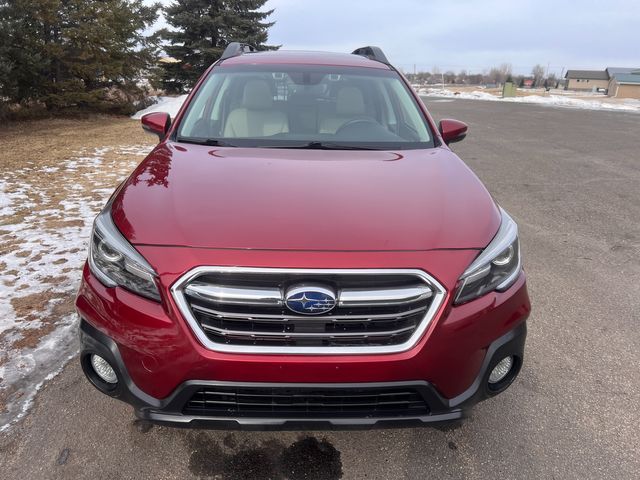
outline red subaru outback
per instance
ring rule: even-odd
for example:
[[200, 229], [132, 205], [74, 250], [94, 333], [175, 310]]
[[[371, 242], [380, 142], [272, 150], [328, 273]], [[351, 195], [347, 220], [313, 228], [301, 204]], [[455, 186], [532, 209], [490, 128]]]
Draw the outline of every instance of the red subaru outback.
[[87, 378], [101, 391], [133, 405], [138, 418], [173, 424], [230, 428], [334, 428], [424, 424], [460, 419], [474, 403], [504, 391], [521, 370], [529, 303], [521, 261], [516, 223], [493, 199], [475, 175], [446, 145], [463, 139], [468, 127], [454, 120], [442, 120], [437, 126], [404, 78], [377, 47], [364, 47], [350, 54], [294, 52], [258, 52], [234, 42], [200, 80], [173, 121], [163, 112], [142, 117], [143, 127], [159, 136], [161, 141], [115, 193], [95, 221], [88, 258], [76, 303], [81, 319], [81, 363]]

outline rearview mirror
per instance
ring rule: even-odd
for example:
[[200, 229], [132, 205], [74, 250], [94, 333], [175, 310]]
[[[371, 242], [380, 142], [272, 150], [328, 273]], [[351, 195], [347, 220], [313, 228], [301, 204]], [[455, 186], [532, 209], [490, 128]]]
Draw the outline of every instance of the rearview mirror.
[[144, 131], [157, 135], [161, 141], [168, 131], [171, 124], [171, 119], [169, 113], [159, 112], [153, 112], [142, 116], [141, 121]]
[[458, 142], [464, 139], [468, 130], [468, 126], [464, 123], [456, 120], [450, 119], [442, 119], [439, 124], [439, 130], [445, 143], [447, 144]]

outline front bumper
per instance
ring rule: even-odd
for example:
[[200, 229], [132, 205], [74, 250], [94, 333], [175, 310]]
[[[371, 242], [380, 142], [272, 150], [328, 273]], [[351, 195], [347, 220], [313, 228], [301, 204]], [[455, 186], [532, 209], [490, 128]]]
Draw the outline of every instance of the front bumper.
[[[455, 421], [463, 418], [471, 406], [506, 389], [518, 375], [523, 359], [526, 334], [526, 322], [522, 322], [489, 345], [479, 372], [472, 384], [465, 391], [451, 399], [444, 398], [432, 384], [423, 380], [384, 382], [333, 383], [296, 383], [238, 382], [203, 380], [188, 380], [182, 383], [166, 398], [158, 399], [142, 391], [131, 378], [116, 342], [83, 319], [80, 328], [80, 336], [82, 345], [81, 358], [83, 369], [89, 380], [102, 392], [133, 405], [138, 417], [156, 423], [185, 427], [236, 429], [295, 429], [345, 429], [422, 426]], [[418, 392], [428, 407], [429, 412], [425, 415], [388, 417], [382, 416], [358, 417], [340, 416], [333, 417], [314, 417], [313, 413], [297, 416], [276, 418], [255, 416], [204, 416], [184, 413], [184, 407], [197, 391], [204, 387], [242, 388], [247, 387], [285, 389], [322, 389], [326, 391], [349, 388], [366, 389], [380, 389], [401, 387], [410, 388]], [[116, 372], [119, 380], [116, 386], [110, 388], [93, 373], [89, 359], [91, 354], [97, 354], [108, 360]], [[499, 389], [489, 387], [488, 378], [493, 367], [503, 358], [510, 355], [515, 358], [515, 364], [507, 379], [499, 385]]]
[[[454, 420], [461, 417], [472, 404], [495, 393], [486, 390], [486, 377], [502, 345], [521, 361], [525, 334], [524, 323], [531, 312], [524, 273], [506, 292], [493, 292], [466, 304], [453, 306], [449, 293], [431, 323], [416, 345], [404, 351], [385, 354], [331, 355], [251, 354], [212, 351], [199, 342], [169, 293], [171, 286], [194, 265], [241, 265], [259, 267], [278, 265], [284, 268], [394, 268], [418, 268], [429, 272], [449, 292], [453, 291], [460, 274], [472, 260], [477, 251], [456, 250], [409, 252], [245, 252], [164, 247], [140, 247], [142, 254], [157, 268], [163, 300], [160, 304], [119, 288], [104, 287], [86, 267], [75, 304], [83, 322], [83, 366], [87, 367], [87, 354], [94, 351], [111, 361], [121, 378], [116, 388], [106, 393], [132, 404], [141, 418], [185, 425], [219, 425], [225, 428], [299, 428], [299, 421], [310, 422], [318, 428], [336, 428], [415, 424]], [[183, 404], [198, 386], [234, 385], [239, 387], [257, 384], [277, 389], [291, 384], [297, 388], [318, 384], [321, 388], [392, 386], [417, 388], [429, 406], [429, 414], [410, 418], [382, 418], [360, 415], [356, 418], [264, 418], [200, 418], [183, 414]]]

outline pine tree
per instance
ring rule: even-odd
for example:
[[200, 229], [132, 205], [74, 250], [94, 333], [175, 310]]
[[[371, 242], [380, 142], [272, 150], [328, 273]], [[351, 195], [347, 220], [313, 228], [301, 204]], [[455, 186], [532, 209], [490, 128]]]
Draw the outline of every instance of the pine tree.
[[191, 87], [207, 68], [219, 58], [227, 45], [234, 40], [249, 44], [260, 50], [278, 48], [265, 45], [268, 38], [268, 29], [275, 23], [264, 21], [272, 14], [274, 10], [260, 11], [266, 0], [177, 0], [177, 3], [168, 6], [164, 9], [167, 22], [173, 29], [164, 29], [159, 36], [169, 43], [163, 48], [168, 55], [180, 61], [163, 65], [164, 72], [162, 82], [165, 90], [179, 92]]
[[30, 2], [23, 0], [4, 1], [0, 2], [0, 96], [11, 102], [21, 102], [27, 99], [35, 97], [46, 88], [46, 75], [47, 61], [43, 56], [41, 34], [38, 27], [43, 21], [37, 22], [34, 17], [37, 9], [42, 19], [48, 18], [50, 12], [45, 12], [45, 4], [51, 2], [41, 1]]
[[159, 5], [146, 6], [141, 0], [5, 0], [0, 3], [0, 29], [5, 37], [0, 48], [0, 94], [15, 102], [43, 102], [49, 110], [70, 107], [108, 110], [130, 104], [140, 91], [136, 84], [141, 71], [152, 61], [154, 49], [142, 32], [155, 21]]
[[60, 106], [65, 106], [71, 102], [77, 102], [81, 105], [107, 106], [112, 103], [128, 104], [140, 92], [136, 85], [140, 72], [153, 60], [152, 49], [142, 32], [155, 21], [158, 6], [145, 6], [142, 0], [62, 0], [69, 7], [69, 17], [63, 20], [63, 48], [58, 56], [54, 50], [51, 55], [54, 61], [52, 72], [55, 78], [60, 78], [48, 97], [49, 103], [59, 102]]

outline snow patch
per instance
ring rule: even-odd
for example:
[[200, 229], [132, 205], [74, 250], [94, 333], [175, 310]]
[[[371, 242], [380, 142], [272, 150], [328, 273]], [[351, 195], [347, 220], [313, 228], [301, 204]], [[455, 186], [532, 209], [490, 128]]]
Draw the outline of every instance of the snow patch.
[[636, 100], [628, 100], [618, 103], [596, 100], [588, 100], [576, 98], [569, 98], [563, 95], [552, 94], [547, 96], [533, 95], [518, 97], [512, 97], [502, 98], [484, 91], [478, 90], [470, 92], [455, 92], [450, 90], [434, 89], [433, 88], [427, 89], [424, 88], [419, 90], [419, 95], [427, 97], [439, 97], [504, 102], [522, 103], [531, 104], [579, 109], [619, 111], [640, 113], [640, 101]]
[[0, 401], [0, 431], [4, 430], [27, 411], [39, 386], [62, 367], [77, 351], [77, 316], [74, 311], [73, 302], [86, 256], [92, 221], [117, 185], [152, 148], [144, 145], [124, 145], [81, 152], [66, 161], [50, 165], [27, 164], [21, 168], [0, 173], [0, 244], [4, 245], [0, 264]]
[[188, 95], [183, 95], [176, 97], [156, 97], [157, 103], [135, 113], [131, 118], [134, 119], [141, 119], [143, 115], [155, 112], [161, 112], [168, 113], [173, 118], [175, 118], [179, 110], [186, 99]]

